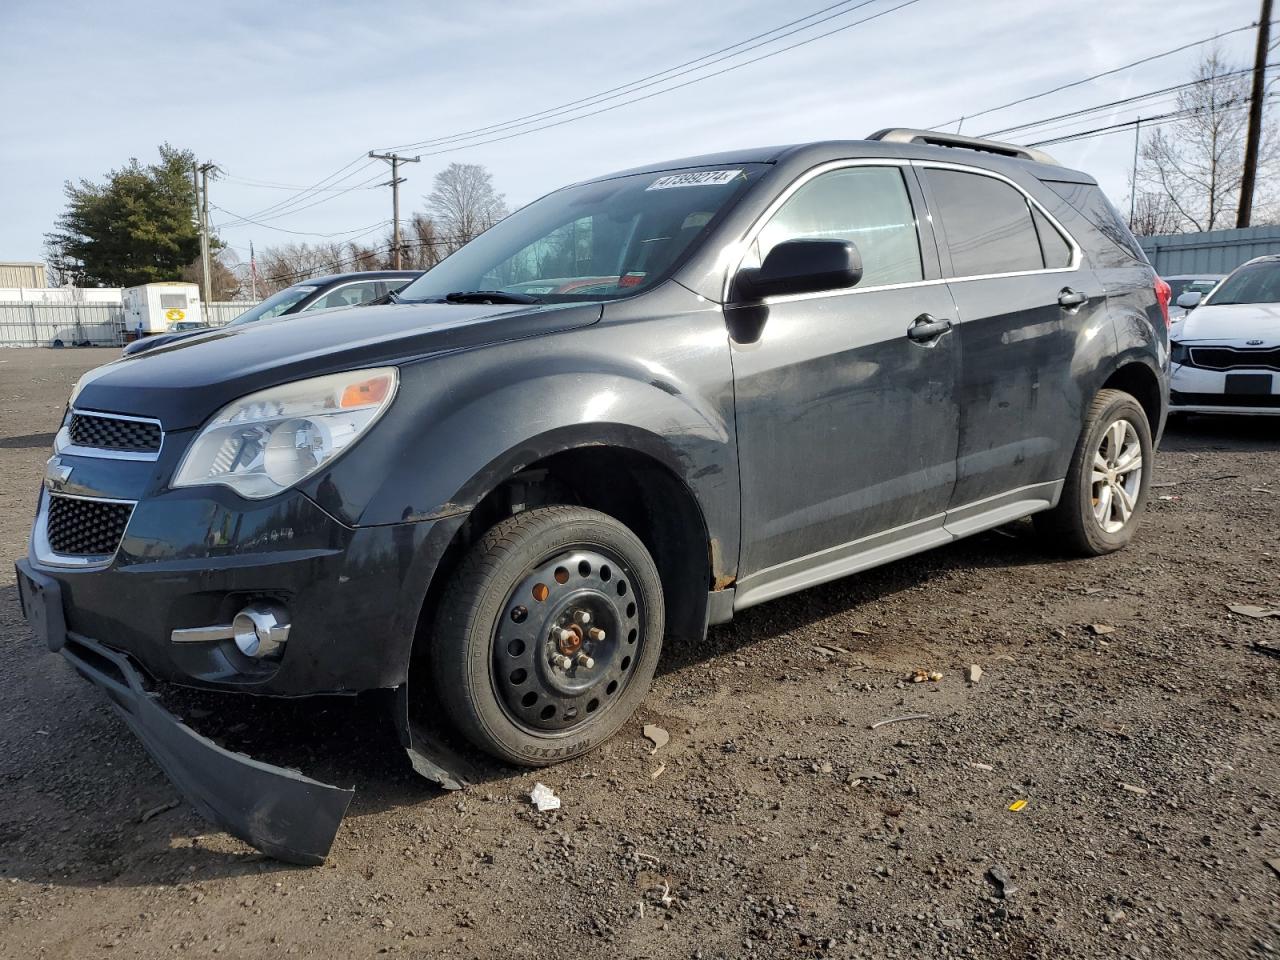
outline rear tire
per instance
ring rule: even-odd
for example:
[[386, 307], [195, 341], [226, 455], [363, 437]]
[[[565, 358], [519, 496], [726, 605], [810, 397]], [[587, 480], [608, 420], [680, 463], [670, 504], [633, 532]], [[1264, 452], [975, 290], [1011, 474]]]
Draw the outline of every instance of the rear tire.
[[538, 507], [502, 520], [482, 536], [453, 574], [440, 603], [431, 648], [434, 684], [442, 708], [455, 728], [478, 748], [504, 761], [527, 766], [543, 766], [585, 753], [613, 734], [631, 716], [648, 691], [661, 651], [665, 613], [659, 572], [645, 546], [627, 527], [608, 515], [578, 506]]
[[1103, 389], [1090, 404], [1057, 507], [1034, 516], [1035, 528], [1052, 546], [1078, 556], [1099, 556], [1121, 549], [1133, 539], [1148, 493], [1153, 459], [1151, 428], [1144, 410], [1135, 398], [1119, 390]]

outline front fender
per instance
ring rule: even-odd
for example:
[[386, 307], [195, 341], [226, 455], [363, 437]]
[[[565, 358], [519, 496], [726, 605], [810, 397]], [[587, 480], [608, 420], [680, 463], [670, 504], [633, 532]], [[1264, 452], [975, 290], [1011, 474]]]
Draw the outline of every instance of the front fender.
[[363, 443], [360, 455], [340, 460], [333, 471], [330, 502], [320, 505], [362, 526], [433, 519], [469, 512], [485, 495], [510, 476], [548, 455], [586, 446], [615, 446], [646, 455], [664, 465], [689, 488], [698, 502], [718, 555], [720, 572], [736, 567], [738, 551], [738, 474], [730, 359], [723, 315], [717, 306], [675, 296], [688, 310], [673, 309], [670, 295], [645, 313], [641, 297], [611, 319], [590, 328], [423, 360], [402, 367], [399, 397], [386, 417]]

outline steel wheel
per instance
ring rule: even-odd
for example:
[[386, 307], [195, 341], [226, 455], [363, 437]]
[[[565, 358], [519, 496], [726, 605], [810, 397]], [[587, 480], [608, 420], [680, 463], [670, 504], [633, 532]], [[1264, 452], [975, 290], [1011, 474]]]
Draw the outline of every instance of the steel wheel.
[[1094, 519], [1104, 532], [1113, 534], [1122, 530], [1129, 521], [1137, 507], [1142, 480], [1143, 464], [1142, 445], [1134, 425], [1127, 419], [1114, 420], [1105, 430], [1094, 453], [1091, 477], [1092, 499]]
[[512, 590], [495, 630], [492, 649], [492, 684], [505, 711], [514, 722], [530, 731], [567, 732], [609, 705], [627, 684], [643, 644], [645, 612], [631, 585], [631, 575], [622, 561], [595, 548], [566, 551], [538, 565]]

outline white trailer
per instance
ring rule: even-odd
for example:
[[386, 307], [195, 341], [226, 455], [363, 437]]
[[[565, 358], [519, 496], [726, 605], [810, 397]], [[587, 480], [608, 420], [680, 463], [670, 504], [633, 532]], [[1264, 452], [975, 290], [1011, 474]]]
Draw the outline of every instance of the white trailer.
[[156, 282], [123, 289], [123, 300], [126, 335], [150, 334], [167, 332], [177, 323], [203, 322], [198, 287], [195, 283], [177, 282]]

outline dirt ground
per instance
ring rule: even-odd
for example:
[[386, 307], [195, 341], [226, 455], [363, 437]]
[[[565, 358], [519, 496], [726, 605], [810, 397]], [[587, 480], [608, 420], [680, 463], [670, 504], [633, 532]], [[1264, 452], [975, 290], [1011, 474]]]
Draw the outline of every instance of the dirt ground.
[[[754, 609], [695, 648], [667, 649], [655, 688], [633, 723], [591, 756], [534, 774], [513, 769], [462, 793], [446, 794], [410, 773], [380, 697], [283, 705], [212, 696], [235, 746], [358, 790], [326, 866], [285, 867], [209, 827], [179, 797], [97, 692], [35, 643], [21, 618], [12, 569], [0, 565], [0, 955], [7, 957], [309, 956], [506, 957], [1245, 957], [1280, 956], [1280, 660], [1257, 646], [1280, 647], [1280, 618], [1256, 619], [1228, 612], [1227, 604], [1280, 605], [1280, 422], [1199, 418], [1166, 436], [1142, 533], [1131, 549], [1104, 559], [1065, 561], [1043, 551], [1025, 523]], [[0, 555], [24, 554], [36, 489], [72, 381], [113, 351], [0, 350]], [[537, 814], [527, 793], [541, 779], [564, 799], [560, 812]], [[640, 731], [647, 722], [666, 728], [671, 741], [655, 752]], [[909, 682], [914, 669], [942, 672], [940, 681]], [[871, 728], [877, 721], [919, 712], [928, 717]]]

